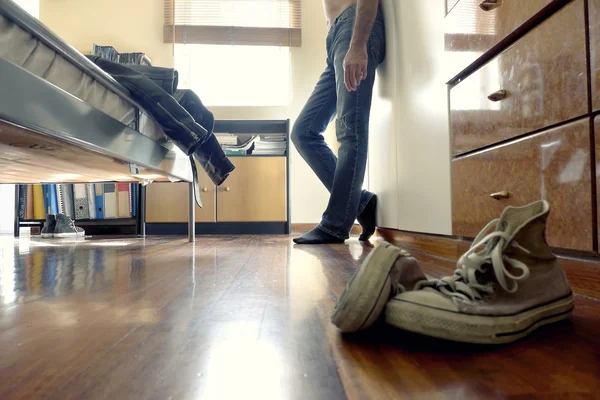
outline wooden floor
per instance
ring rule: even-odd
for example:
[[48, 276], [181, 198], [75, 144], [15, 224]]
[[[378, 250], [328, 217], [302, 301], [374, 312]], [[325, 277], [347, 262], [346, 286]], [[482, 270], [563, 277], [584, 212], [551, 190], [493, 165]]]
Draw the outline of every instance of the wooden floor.
[[[173, 238], [88, 240], [81, 242], [0, 238], [0, 399], [345, 399], [423, 399], [570, 398], [588, 399], [600, 398], [600, 302], [578, 296], [573, 320], [541, 330], [519, 343], [502, 347], [469, 346], [424, 338], [380, 325], [367, 333], [348, 337], [341, 336], [329, 320], [330, 312], [343, 287], [371, 248], [351, 239], [346, 245], [293, 247], [289, 237], [201, 237], [195, 245]], [[432, 275], [452, 261], [418, 252], [426, 271]]]

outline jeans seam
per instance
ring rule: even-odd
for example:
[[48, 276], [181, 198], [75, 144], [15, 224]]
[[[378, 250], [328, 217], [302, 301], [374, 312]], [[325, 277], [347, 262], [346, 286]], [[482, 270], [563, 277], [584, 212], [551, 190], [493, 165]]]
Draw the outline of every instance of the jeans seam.
[[[315, 144], [312, 139], [309, 139], [308, 142], [313, 150], [318, 156], [325, 168], [330, 174], [334, 174], [335, 171], [331, 170], [320, 152]], [[320, 113], [325, 105], [331, 97], [333, 93], [330, 93], [322, 104], [305, 131], [305, 134], [310, 138], [309, 132], [316, 118]]]
[[[353, 174], [351, 181], [352, 182], [350, 190], [350, 193], [352, 193], [354, 189], [355, 182], [356, 176], [356, 167], [358, 156], [358, 151], [360, 144], [360, 139], [357, 131], [358, 131], [359, 124], [358, 124], [360, 105], [360, 87], [358, 87], [356, 91], [355, 118], [354, 125], [355, 123], [354, 130], [354, 134], [356, 138], [357, 144], [355, 153], [354, 157]], [[349, 199], [346, 207], [344, 219], [344, 225], [347, 221], [348, 215], [351, 203], [351, 199]]]
[[321, 223], [316, 227], [319, 229], [330, 235], [340, 239], [345, 239], [348, 237], [339, 235], [339, 233], [336, 233], [325, 227], [324, 227], [322, 223]]

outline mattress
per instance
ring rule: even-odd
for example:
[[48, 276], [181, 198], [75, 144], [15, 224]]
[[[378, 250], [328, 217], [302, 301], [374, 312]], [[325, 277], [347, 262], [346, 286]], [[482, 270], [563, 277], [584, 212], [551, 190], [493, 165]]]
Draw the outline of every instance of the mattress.
[[[100, 82], [89, 75], [82, 69], [68, 60], [18, 25], [4, 16], [0, 14], [0, 56], [65, 91], [93, 107], [116, 119], [126, 125], [134, 127], [136, 114], [136, 107], [132, 104], [106, 87]], [[142, 111], [143, 117], [138, 129], [140, 133], [168, 147], [168, 139], [158, 124]]]

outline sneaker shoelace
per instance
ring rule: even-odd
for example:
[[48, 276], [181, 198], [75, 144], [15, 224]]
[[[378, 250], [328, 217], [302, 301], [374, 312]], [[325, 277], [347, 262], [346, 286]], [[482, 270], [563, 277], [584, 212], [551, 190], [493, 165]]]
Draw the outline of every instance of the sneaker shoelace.
[[76, 233], [80, 233], [84, 231], [82, 228], [75, 226], [75, 221], [69, 218], [69, 225]]
[[[422, 281], [417, 285], [417, 289], [428, 287], [432, 288], [448, 296], [467, 301], [482, 300], [484, 296], [494, 294], [495, 284], [491, 282], [484, 284], [479, 283], [477, 279], [477, 273], [484, 274], [491, 265], [497, 282], [503, 289], [510, 293], [518, 291], [518, 282], [525, 279], [529, 276], [529, 270], [526, 264], [518, 260], [508, 257], [504, 253], [509, 246], [515, 247], [527, 254], [531, 253], [514, 241], [510, 242], [510, 237], [505, 231], [496, 231], [486, 235], [489, 230], [499, 222], [498, 219], [491, 222], [478, 234], [469, 250], [458, 260], [456, 269], [453, 275], [434, 280]], [[506, 263], [522, 273], [516, 276], [508, 270]], [[476, 251], [485, 245], [484, 250]]]

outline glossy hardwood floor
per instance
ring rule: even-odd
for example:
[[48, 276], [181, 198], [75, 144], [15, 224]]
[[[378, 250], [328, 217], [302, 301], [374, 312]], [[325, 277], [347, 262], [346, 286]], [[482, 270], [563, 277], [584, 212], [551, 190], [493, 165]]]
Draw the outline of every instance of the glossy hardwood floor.
[[[371, 248], [354, 240], [335, 246], [293, 247], [289, 237], [231, 236], [223, 237], [200, 237], [194, 246], [182, 239], [164, 238], [64, 241], [0, 237], [0, 399], [403, 399], [578, 398], [583, 399], [600, 398], [600, 302], [577, 296], [575, 315], [570, 322], [543, 329], [519, 343], [501, 347], [467, 346], [424, 338], [380, 325], [363, 334], [343, 338], [329, 320], [331, 309], [352, 274]], [[446, 269], [453, 261], [416, 252], [426, 271], [432, 275]]]

